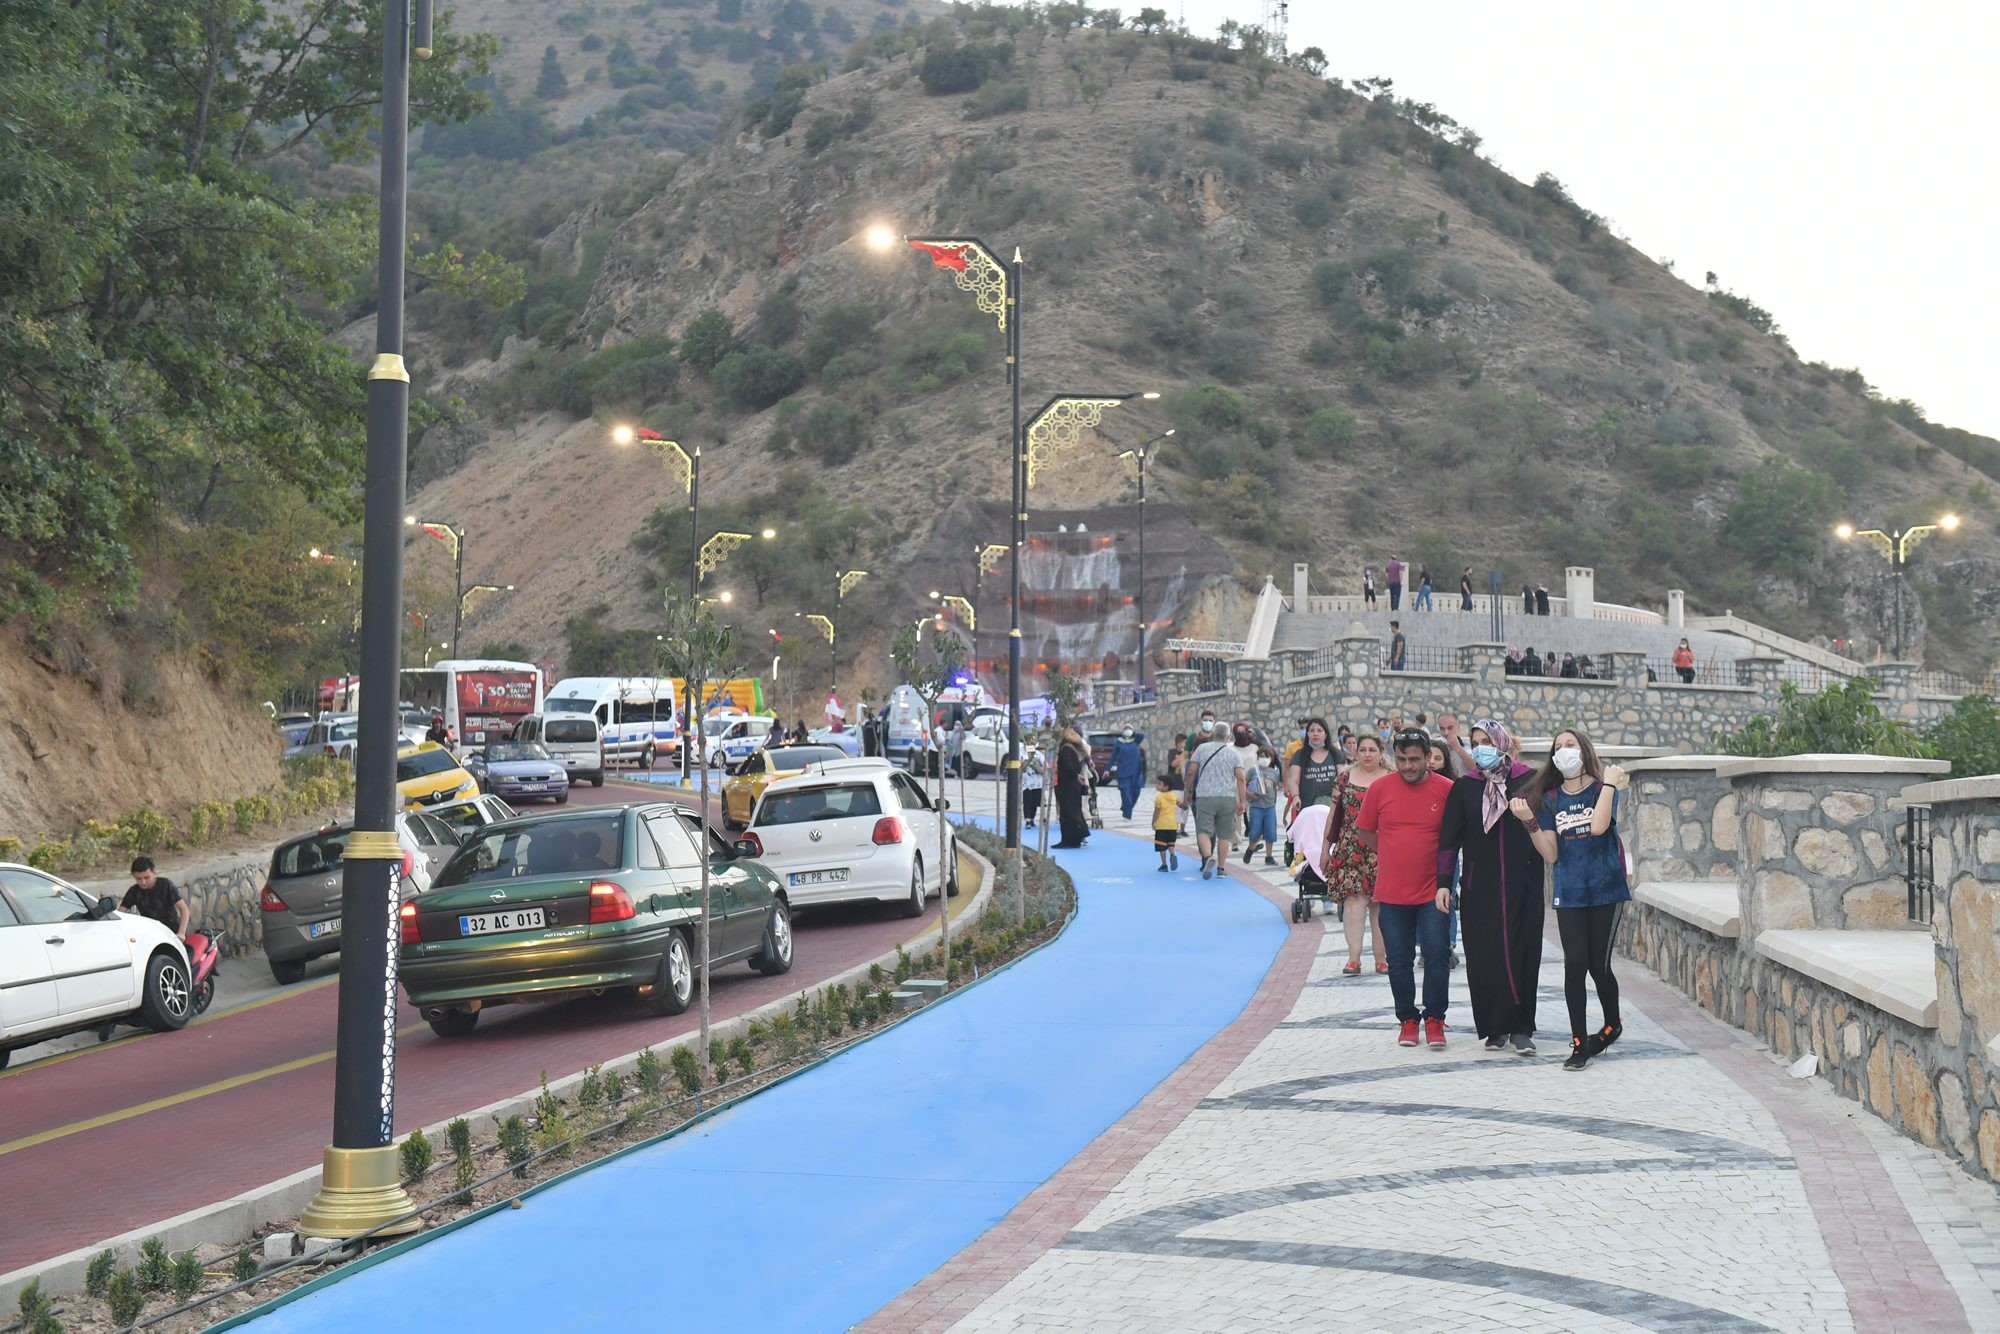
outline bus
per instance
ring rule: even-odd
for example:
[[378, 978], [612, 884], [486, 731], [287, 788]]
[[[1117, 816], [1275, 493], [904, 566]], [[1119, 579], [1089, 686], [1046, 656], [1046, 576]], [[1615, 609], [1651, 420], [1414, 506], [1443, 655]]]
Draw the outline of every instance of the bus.
[[540, 668], [532, 663], [498, 660], [443, 660], [422, 668], [405, 668], [402, 673], [403, 699], [418, 712], [441, 714], [460, 746], [469, 747], [508, 737], [522, 717], [543, 710], [545, 682]]

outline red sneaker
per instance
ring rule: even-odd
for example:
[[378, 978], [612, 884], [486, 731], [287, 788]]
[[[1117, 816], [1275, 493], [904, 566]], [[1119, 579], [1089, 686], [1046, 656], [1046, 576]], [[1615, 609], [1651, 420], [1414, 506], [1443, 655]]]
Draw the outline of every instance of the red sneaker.
[[[1446, 1047], [1445, 1024], [1442, 1019], [1430, 1018], [1424, 1021], [1425, 1034], [1427, 1045], [1434, 1050], [1441, 1050]], [[1411, 1039], [1410, 1045], [1414, 1045], [1414, 1024], [1410, 1025]]]
[[1418, 1045], [1418, 1021], [1414, 1019], [1401, 1021], [1400, 1031], [1398, 1041], [1400, 1046], [1407, 1047], [1414, 1047]]

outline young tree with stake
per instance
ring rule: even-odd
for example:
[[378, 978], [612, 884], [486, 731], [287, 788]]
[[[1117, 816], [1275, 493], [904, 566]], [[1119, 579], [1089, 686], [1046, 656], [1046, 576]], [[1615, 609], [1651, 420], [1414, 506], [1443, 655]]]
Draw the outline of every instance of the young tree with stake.
[[[890, 650], [893, 663], [923, 702], [926, 728], [933, 725], [938, 700], [964, 665], [967, 647], [955, 631], [932, 630], [927, 661], [921, 653], [920, 622], [903, 628]], [[950, 956], [948, 888], [953, 872], [946, 864], [945, 782], [941, 760], [937, 765], [938, 803], [938, 864], [940, 872], [940, 947], [944, 970], [949, 977]]]

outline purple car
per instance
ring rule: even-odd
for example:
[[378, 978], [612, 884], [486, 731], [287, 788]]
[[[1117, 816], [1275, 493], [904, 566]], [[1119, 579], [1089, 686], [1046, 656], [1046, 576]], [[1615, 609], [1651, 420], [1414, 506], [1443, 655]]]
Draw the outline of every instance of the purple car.
[[465, 761], [465, 767], [478, 782], [482, 791], [501, 797], [521, 799], [546, 798], [558, 804], [566, 803], [570, 784], [563, 765], [552, 758], [542, 745], [534, 742], [493, 741], [471, 754]]

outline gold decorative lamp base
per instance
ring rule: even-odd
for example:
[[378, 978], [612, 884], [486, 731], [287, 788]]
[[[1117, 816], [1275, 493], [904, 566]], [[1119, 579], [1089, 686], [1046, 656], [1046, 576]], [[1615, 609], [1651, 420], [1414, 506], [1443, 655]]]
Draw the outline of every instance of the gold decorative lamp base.
[[345, 1239], [364, 1234], [406, 1214], [414, 1215], [375, 1235], [398, 1236], [420, 1230], [423, 1224], [413, 1213], [415, 1206], [400, 1184], [399, 1153], [394, 1145], [360, 1150], [329, 1147], [324, 1151], [322, 1187], [300, 1217], [299, 1228], [303, 1236]]

